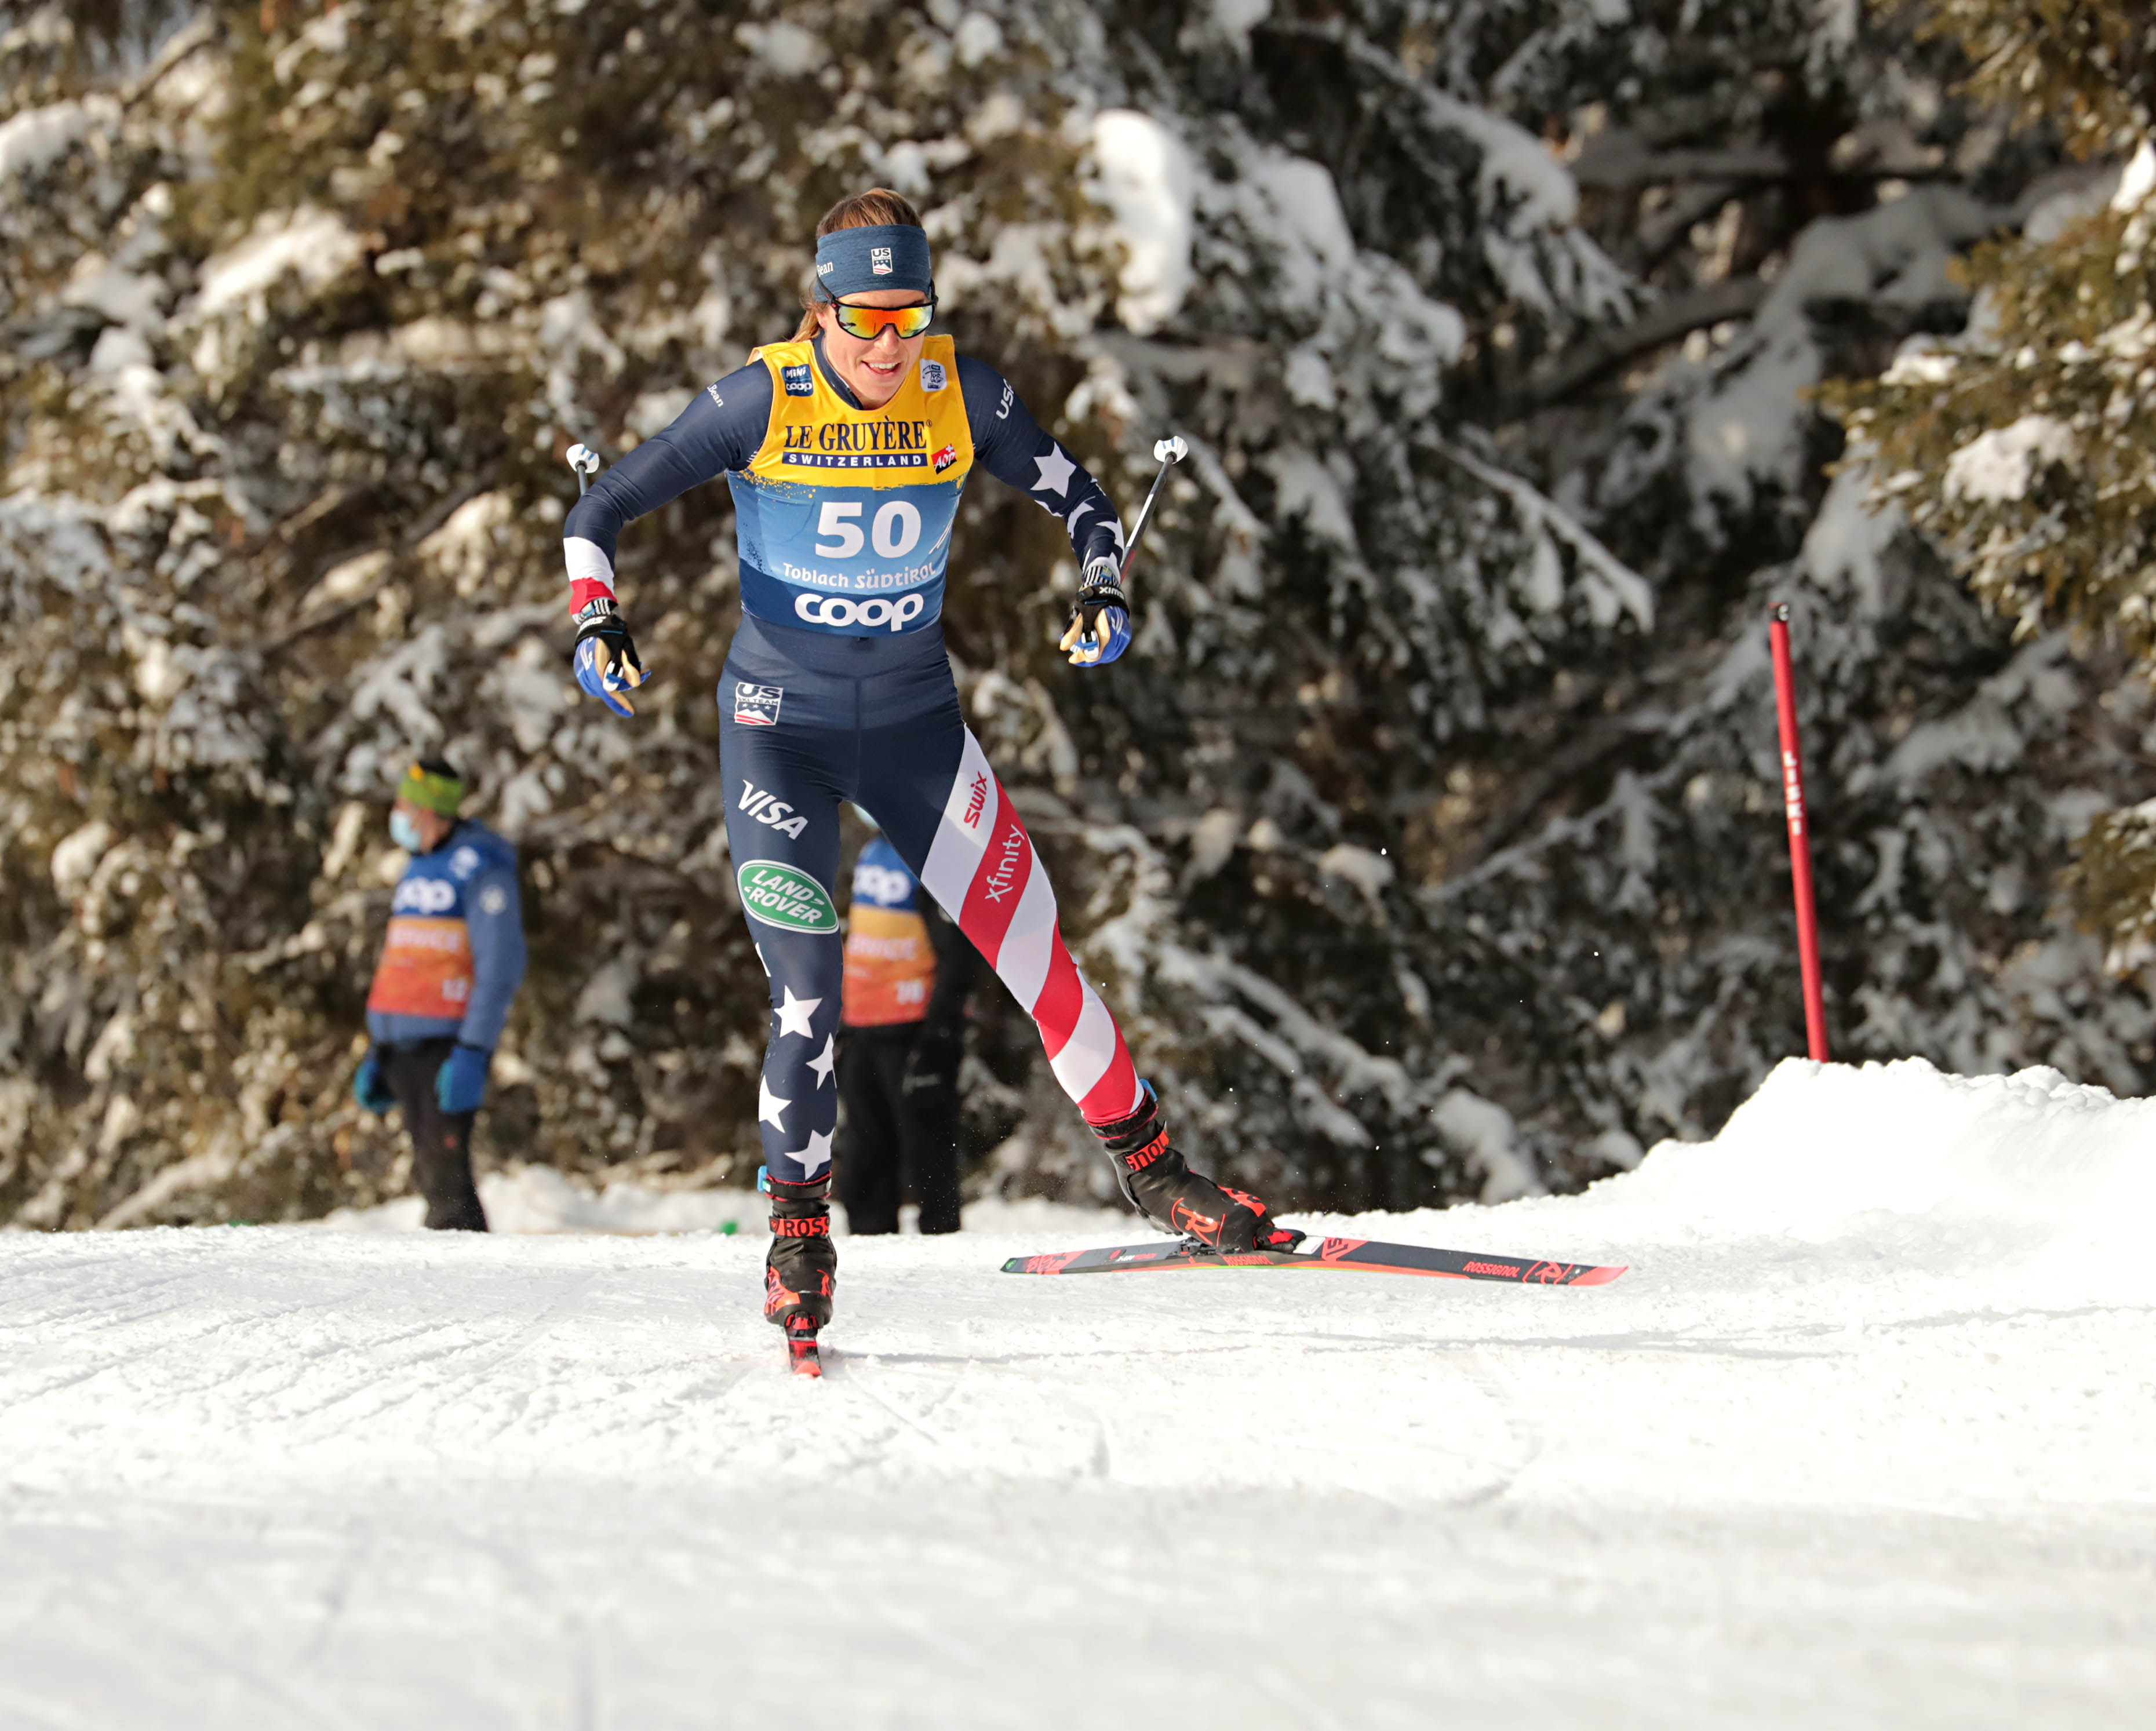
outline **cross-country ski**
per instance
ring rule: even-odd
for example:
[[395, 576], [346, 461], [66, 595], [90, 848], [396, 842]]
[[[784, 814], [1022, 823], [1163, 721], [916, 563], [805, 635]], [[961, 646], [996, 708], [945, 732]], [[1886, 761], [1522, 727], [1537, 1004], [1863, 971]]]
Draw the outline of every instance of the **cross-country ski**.
[[1326, 1270], [1550, 1286], [1591, 1286], [1608, 1284], [1626, 1271], [1623, 1266], [1604, 1266], [1488, 1253], [1472, 1253], [1347, 1237], [1306, 1235], [1292, 1247], [1223, 1253], [1183, 1240], [1036, 1254], [1011, 1258], [1002, 1265], [1005, 1273], [1047, 1275], [1180, 1270], [1270, 1268]]

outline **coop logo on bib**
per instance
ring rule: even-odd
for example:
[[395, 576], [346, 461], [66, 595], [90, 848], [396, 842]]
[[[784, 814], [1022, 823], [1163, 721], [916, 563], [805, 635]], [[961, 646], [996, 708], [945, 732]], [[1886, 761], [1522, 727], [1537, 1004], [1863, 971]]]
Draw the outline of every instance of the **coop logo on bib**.
[[785, 366], [782, 370], [785, 390], [788, 395], [808, 397], [815, 394], [811, 367], [806, 364]]
[[780, 862], [758, 860], [745, 862], [737, 871], [737, 884], [746, 912], [760, 922], [785, 930], [813, 934], [836, 932], [839, 924], [829, 894], [812, 877]]

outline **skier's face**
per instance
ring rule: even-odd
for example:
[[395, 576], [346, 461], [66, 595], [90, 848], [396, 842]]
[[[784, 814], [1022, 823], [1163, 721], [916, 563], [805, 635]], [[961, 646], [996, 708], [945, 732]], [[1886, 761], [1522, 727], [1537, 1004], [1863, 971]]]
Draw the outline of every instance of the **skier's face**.
[[[865, 408], [880, 408], [894, 397], [909, 369], [917, 363], [927, 331], [909, 339], [901, 337], [895, 328], [886, 326], [869, 341], [852, 335], [839, 325], [834, 306], [827, 301], [817, 308], [827, 361]], [[850, 306], [886, 310], [925, 305], [925, 297], [913, 290], [866, 290], [844, 297]]]

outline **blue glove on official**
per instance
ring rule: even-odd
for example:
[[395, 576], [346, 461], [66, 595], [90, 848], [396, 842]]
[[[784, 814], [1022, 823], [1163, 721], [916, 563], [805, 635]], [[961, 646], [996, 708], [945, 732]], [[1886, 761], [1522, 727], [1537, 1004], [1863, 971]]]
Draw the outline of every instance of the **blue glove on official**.
[[1103, 665], [1117, 659], [1131, 643], [1130, 605], [1120, 583], [1120, 571], [1114, 559], [1098, 556], [1086, 565], [1068, 628], [1059, 644], [1072, 665], [1085, 667]]
[[352, 1085], [355, 1101], [365, 1111], [375, 1116], [385, 1115], [396, 1103], [395, 1097], [382, 1076], [379, 1050], [371, 1047], [357, 1071]]
[[455, 1045], [438, 1071], [435, 1089], [438, 1103], [444, 1112], [454, 1114], [476, 1111], [483, 1102], [492, 1055], [485, 1050], [460, 1043]]
[[572, 667], [582, 690], [598, 699], [619, 716], [632, 717], [635, 711], [619, 694], [641, 686], [649, 676], [615, 602], [601, 597], [588, 604], [576, 616], [578, 634], [572, 654]]

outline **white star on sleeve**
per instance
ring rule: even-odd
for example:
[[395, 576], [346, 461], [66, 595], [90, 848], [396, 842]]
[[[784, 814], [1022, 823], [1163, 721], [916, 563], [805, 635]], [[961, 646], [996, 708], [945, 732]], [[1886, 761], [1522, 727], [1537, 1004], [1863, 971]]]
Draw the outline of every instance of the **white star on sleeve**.
[[787, 1155], [788, 1158], [798, 1162], [803, 1167], [807, 1178], [812, 1179], [830, 1163], [830, 1151], [834, 1133], [810, 1133], [806, 1146], [803, 1150]]
[[759, 1076], [759, 1121], [783, 1130], [783, 1112], [793, 1102], [788, 1099], [778, 1096], [770, 1089], [767, 1081]]
[[1034, 488], [1035, 491], [1051, 491], [1060, 497], [1066, 495], [1076, 466], [1065, 454], [1059, 444], [1051, 443], [1050, 454], [1034, 460], [1040, 474]]
[[796, 1035], [813, 1038], [810, 1020], [823, 1000], [820, 997], [798, 1000], [788, 987], [784, 989], [784, 1003], [778, 1010], [780, 1035]]
[[826, 1045], [820, 1055], [809, 1061], [808, 1068], [817, 1075], [819, 1087], [829, 1081], [835, 1066], [834, 1035], [827, 1035]]

